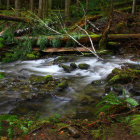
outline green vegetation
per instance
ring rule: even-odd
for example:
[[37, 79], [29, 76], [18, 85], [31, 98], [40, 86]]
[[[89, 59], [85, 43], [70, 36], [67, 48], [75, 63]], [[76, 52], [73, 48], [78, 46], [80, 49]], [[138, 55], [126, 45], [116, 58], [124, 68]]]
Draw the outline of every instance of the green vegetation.
[[30, 128], [33, 123], [33, 121], [31, 120], [17, 119], [19, 118], [15, 115], [1, 115], [0, 118], [0, 136], [4, 136], [2, 135], [5, 134], [5, 136], [9, 136], [9, 137], [11, 140], [14, 136], [21, 135], [21, 136], [27, 134], [30, 130]]
[[101, 112], [104, 112], [108, 114], [115, 110], [116, 107], [116, 109], [120, 107], [120, 106], [124, 107], [123, 106], [127, 105], [128, 109], [129, 108], [135, 107], [139, 105], [137, 101], [132, 98], [128, 97], [125, 97], [125, 90], [123, 90], [123, 95], [124, 97], [122, 98], [113, 94], [112, 92], [107, 95], [103, 97], [102, 101], [97, 104], [97, 108], [98, 106], [99, 108], [97, 112], [97, 114]]
[[38, 45], [39, 45], [41, 50], [45, 49], [46, 47], [47, 49], [47, 45], [49, 44], [49, 42], [47, 38], [47, 37], [40, 36], [38, 39], [37, 44]]
[[132, 118], [130, 122], [129, 123], [130, 128], [131, 126], [131, 132], [133, 135], [137, 135], [140, 136], [140, 115], [134, 115], [130, 118]]
[[48, 75], [44, 77], [47, 84], [50, 80], [51, 82], [53, 79], [52, 75]]
[[4, 40], [3, 38], [0, 38], [0, 47], [1, 49], [4, 45], [3, 46]]
[[108, 84], [121, 83], [126, 83], [131, 82], [138, 79], [140, 75], [140, 70], [126, 69], [122, 69], [124, 70], [118, 69], [117, 68], [113, 70], [111, 75], [109, 77], [112, 77], [108, 79], [110, 80], [109, 81]]
[[56, 86], [60, 89], [58, 90], [62, 90], [68, 87], [68, 85], [67, 81], [64, 81], [60, 83]]
[[4, 77], [2, 73], [0, 73], [0, 79], [3, 79]]

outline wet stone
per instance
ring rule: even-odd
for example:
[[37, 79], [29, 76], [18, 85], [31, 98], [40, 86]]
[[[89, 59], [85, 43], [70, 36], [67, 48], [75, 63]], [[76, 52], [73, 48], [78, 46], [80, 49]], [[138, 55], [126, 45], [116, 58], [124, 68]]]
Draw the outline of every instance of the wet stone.
[[66, 65], [61, 65], [61, 66], [65, 72], [66, 72], [70, 73], [71, 71], [71, 67]]
[[75, 63], [71, 63], [70, 66], [71, 69], [74, 70], [78, 67], [77, 66]]
[[87, 69], [91, 66], [85, 63], [82, 63], [78, 65], [79, 69], [87, 70]]

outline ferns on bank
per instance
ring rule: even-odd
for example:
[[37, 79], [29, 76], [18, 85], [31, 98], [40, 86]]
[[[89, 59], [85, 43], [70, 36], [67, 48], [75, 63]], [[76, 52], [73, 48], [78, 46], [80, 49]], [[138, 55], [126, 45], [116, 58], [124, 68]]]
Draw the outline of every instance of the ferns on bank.
[[122, 98], [118, 97], [120, 96], [116, 96], [112, 93], [107, 94], [109, 95], [104, 96], [104, 98], [100, 101], [102, 102], [100, 102], [95, 106], [99, 108], [97, 112], [97, 114], [101, 112], [106, 112], [108, 114], [110, 109], [114, 106], [120, 105], [124, 106], [122, 105], [127, 104], [128, 108], [137, 107], [135, 106], [139, 105], [137, 101], [134, 99], [130, 97], [128, 98], [125, 97], [125, 90], [123, 90], [124, 97]]
[[131, 134], [140, 136], [140, 115], [134, 115], [132, 118], [132, 119], [129, 124], [129, 125], [131, 128]]

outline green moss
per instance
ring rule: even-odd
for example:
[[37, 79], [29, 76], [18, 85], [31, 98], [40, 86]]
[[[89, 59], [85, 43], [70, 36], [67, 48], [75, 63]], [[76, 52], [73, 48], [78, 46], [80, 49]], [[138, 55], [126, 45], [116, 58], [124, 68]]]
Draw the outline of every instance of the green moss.
[[64, 81], [60, 83], [56, 86], [60, 89], [58, 90], [63, 90], [63, 89], [67, 88], [68, 84], [66, 81]]
[[127, 83], [132, 81], [138, 79], [139, 76], [140, 78], [140, 70], [126, 69], [123, 70], [115, 68], [112, 72], [113, 73], [109, 76], [111, 77], [109, 80], [108, 84], [121, 83]]
[[108, 42], [108, 45], [115, 46], [113, 45], [118, 45], [118, 43], [116, 42]]
[[140, 115], [134, 115], [132, 119], [129, 124], [129, 125], [131, 128], [131, 134], [140, 136]]
[[52, 75], [48, 75], [44, 77], [46, 82], [48, 83], [49, 81], [53, 81], [53, 79]]
[[107, 40], [108, 39], [104, 38], [100, 40], [99, 43], [99, 49], [101, 50], [105, 50], [107, 45]]
[[64, 71], [68, 72], [72, 71], [71, 70], [70, 66], [64, 65], [62, 65], [62, 69], [63, 67]]
[[90, 37], [101, 37], [101, 35], [99, 34], [94, 34], [90, 35]]
[[45, 83], [45, 78], [41, 76], [36, 76], [32, 75], [29, 80], [30, 80], [31, 83]]
[[81, 69], [88, 69], [90, 66], [89, 65], [85, 63], [82, 63], [77, 66]]
[[4, 77], [2, 73], [0, 73], [0, 79], [3, 79]]
[[37, 57], [33, 54], [28, 54], [26, 55], [28, 59], [35, 59]]

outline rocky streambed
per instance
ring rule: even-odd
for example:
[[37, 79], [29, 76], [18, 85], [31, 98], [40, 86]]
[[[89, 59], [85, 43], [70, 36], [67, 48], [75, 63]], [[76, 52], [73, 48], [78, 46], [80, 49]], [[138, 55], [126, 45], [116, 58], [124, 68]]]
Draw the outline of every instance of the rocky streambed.
[[[95, 112], [95, 106], [101, 99], [105, 94], [112, 92], [118, 96], [122, 96], [123, 91], [125, 90], [127, 96], [133, 96], [140, 103], [140, 86], [139, 74], [135, 75], [128, 80], [122, 82], [122, 79], [111, 83], [112, 78], [118, 74], [119, 70], [113, 74], [112, 70], [116, 68], [121, 70], [129, 68], [133, 69], [138, 70], [140, 69], [140, 61], [131, 61], [131, 58], [123, 59], [119, 57], [111, 56], [106, 58], [105, 61], [100, 61], [94, 57], [64, 56], [54, 57], [36, 60], [20, 61], [6, 64], [0, 64], [0, 71], [3, 76], [0, 80], [0, 114], [11, 113], [9, 114], [26, 115], [36, 115], [38, 114], [42, 117], [50, 116], [54, 114], [66, 115], [70, 116], [74, 118], [90, 118]], [[125, 70], [124, 73], [128, 73]], [[130, 75], [134, 75], [131, 72]]]

